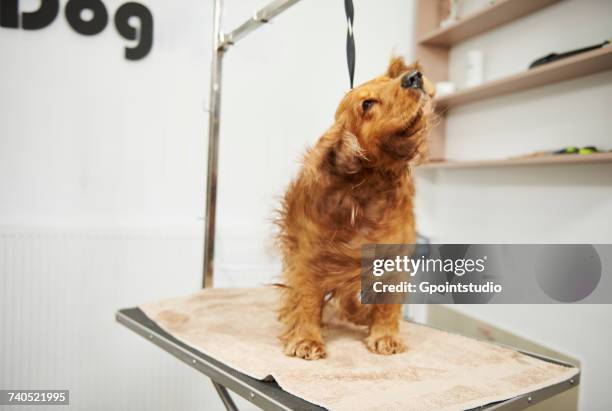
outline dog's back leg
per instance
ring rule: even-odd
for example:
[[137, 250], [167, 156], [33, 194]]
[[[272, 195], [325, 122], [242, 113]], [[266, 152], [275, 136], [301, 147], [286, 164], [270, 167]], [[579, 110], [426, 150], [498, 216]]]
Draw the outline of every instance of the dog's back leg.
[[359, 298], [359, 287], [355, 287], [355, 289], [342, 290], [342, 292], [336, 293], [335, 297], [336, 303], [340, 310], [342, 318], [358, 325], [370, 325], [371, 320], [372, 305], [362, 304]]

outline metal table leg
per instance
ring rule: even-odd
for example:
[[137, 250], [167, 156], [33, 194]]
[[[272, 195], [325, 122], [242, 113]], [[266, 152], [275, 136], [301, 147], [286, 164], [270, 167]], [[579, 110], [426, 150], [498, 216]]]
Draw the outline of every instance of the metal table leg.
[[229, 411], [239, 411], [226, 388], [222, 385], [219, 384], [213, 380], [211, 380], [213, 385], [215, 388], [225, 407]]

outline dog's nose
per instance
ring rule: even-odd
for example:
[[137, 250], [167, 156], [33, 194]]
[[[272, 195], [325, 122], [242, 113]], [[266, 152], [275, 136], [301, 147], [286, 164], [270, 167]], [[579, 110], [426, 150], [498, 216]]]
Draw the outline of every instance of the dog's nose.
[[415, 88], [422, 89], [423, 83], [422, 74], [418, 71], [414, 71], [406, 74], [401, 78], [401, 88]]

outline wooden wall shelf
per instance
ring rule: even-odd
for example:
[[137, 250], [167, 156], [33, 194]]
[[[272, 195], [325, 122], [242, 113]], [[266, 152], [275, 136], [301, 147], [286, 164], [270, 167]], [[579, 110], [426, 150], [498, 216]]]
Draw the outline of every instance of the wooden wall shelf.
[[456, 24], [446, 28], [438, 28], [426, 34], [419, 39], [419, 44], [424, 45], [448, 48], [462, 41], [534, 12], [559, 1], [560, 0], [498, 0], [496, 3], [479, 11], [459, 20]]
[[[486, 6], [481, 10], [466, 16], [450, 27], [440, 29], [440, 24], [448, 17], [450, 4], [448, 0], [416, 0], [417, 6], [415, 20], [415, 45], [416, 55], [429, 78], [434, 82], [449, 81], [450, 48], [459, 42], [523, 17], [556, 3], [561, 0], [496, 0], [493, 5]], [[454, 107], [512, 93], [524, 91], [573, 79], [577, 79], [612, 69], [612, 45], [603, 48], [584, 53], [476, 86], [460, 90], [452, 94], [435, 98], [439, 117], [438, 125], [431, 130], [428, 140], [428, 158], [446, 158], [446, 133], [447, 117], [443, 114]], [[426, 164], [420, 168], [452, 168], [489, 167], [556, 163], [561, 164], [610, 161], [611, 154], [596, 155], [598, 156], [513, 159], [494, 161], [446, 162]]]
[[436, 99], [437, 107], [442, 110], [447, 110], [456, 106], [506, 94], [513, 93], [551, 84], [585, 76], [599, 72], [612, 69], [612, 46], [608, 46], [551, 63], [517, 74], [476, 86]]
[[548, 155], [507, 159], [497, 160], [457, 161], [445, 161], [425, 163], [417, 167], [418, 170], [455, 169], [466, 169], [492, 167], [524, 166], [543, 165], [588, 164], [608, 162], [612, 162], [612, 153], [596, 153], [585, 155], [574, 154], [554, 155]]

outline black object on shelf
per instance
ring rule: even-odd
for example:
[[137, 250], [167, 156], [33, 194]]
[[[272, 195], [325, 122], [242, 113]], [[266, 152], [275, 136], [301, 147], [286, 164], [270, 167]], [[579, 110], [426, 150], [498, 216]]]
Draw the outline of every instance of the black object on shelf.
[[546, 64], [569, 57], [586, 52], [601, 48], [606, 46], [610, 44], [610, 41], [607, 40], [602, 43], [596, 45], [574, 50], [562, 53], [552, 53], [543, 57], [537, 59], [529, 65], [529, 69], [530, 69]]
[[597, 153], [602, 153], [607, 151], [605, 150], [600, 150], [594, 146], [587, 146], [580, 148], [573, 146], [569, 146], [552, 152], [552, 154], [556, 155], [565, 154], [572, 154], [585, 155]]

